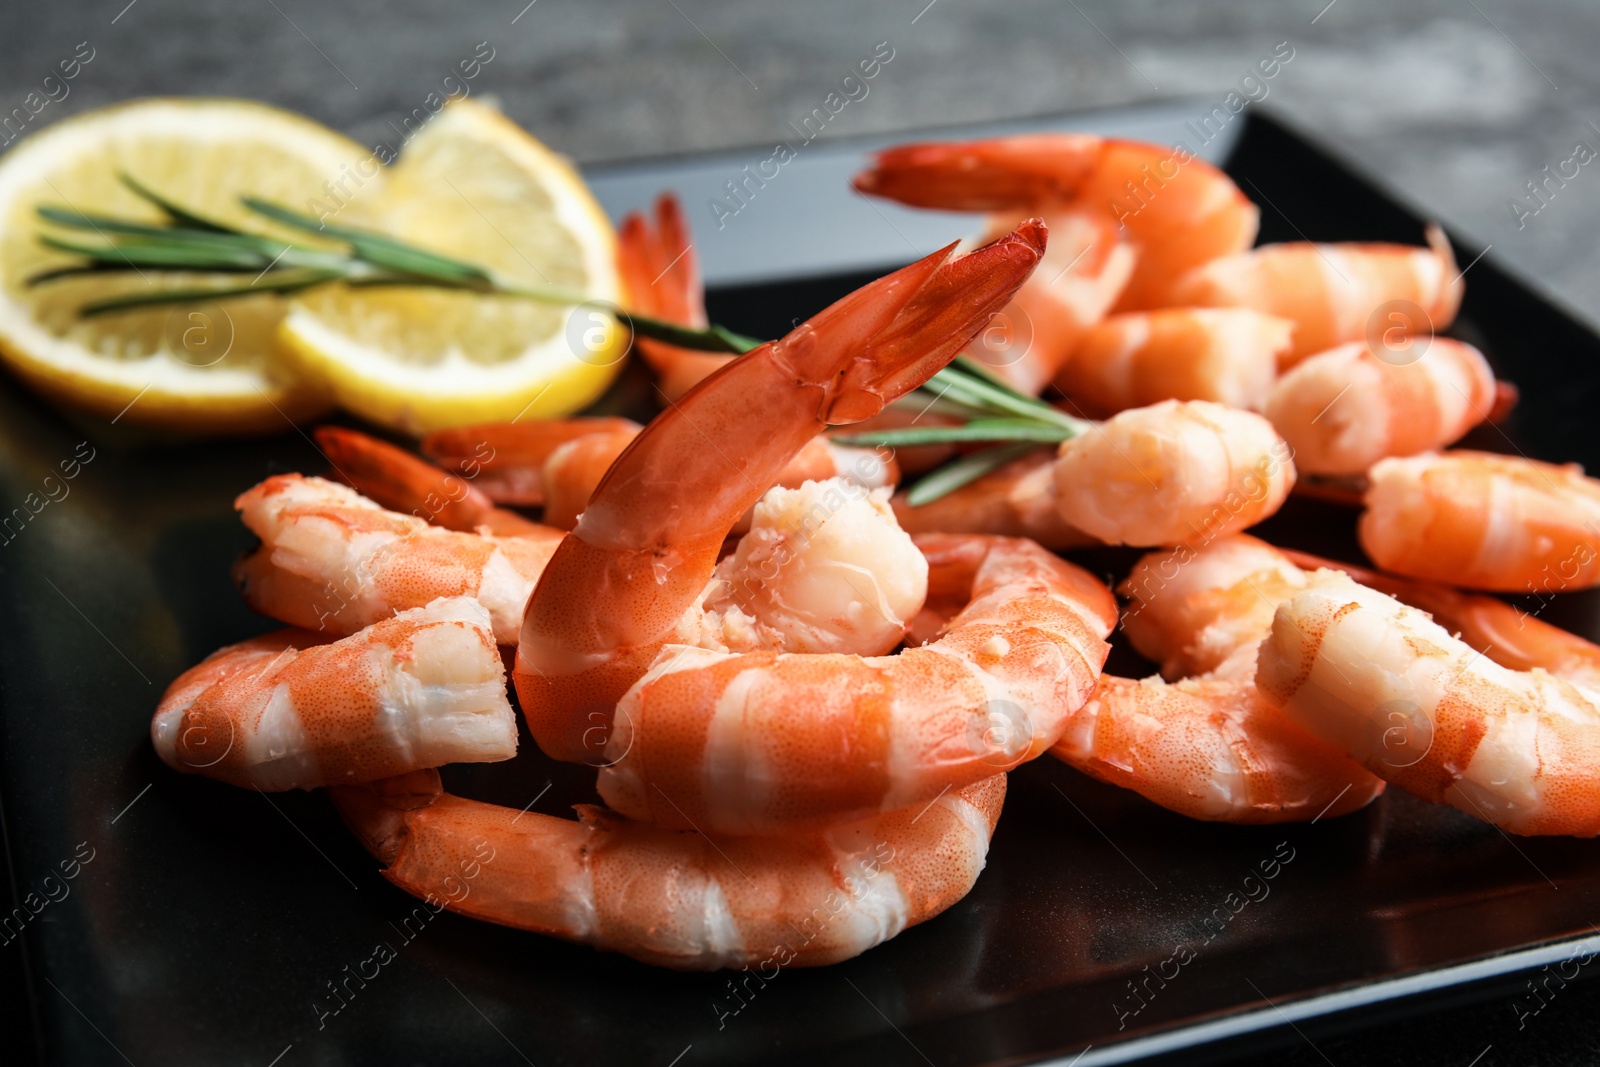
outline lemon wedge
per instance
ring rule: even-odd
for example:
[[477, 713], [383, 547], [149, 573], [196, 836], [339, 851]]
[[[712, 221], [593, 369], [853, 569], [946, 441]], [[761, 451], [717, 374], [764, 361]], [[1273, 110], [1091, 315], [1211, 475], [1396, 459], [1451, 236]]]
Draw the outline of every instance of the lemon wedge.
[[[593, 401], [617, 374], [627, 349], [626, 332], [594, 305], [567, 307], [508, 296], [408, 287], [364, 288], [335, 284], [301, 293], [277, 330], [285, 353], [306, 377], [324, 382], [342, 406], [374, 422], [412, 433], [474, 423], [563, 416]], [[620, 304], [623, 291], [615, 263], [615, 236], [610, 223], [572, 166], [495, 110], [469, 99], [448, 104], [404, 146], [399, 159], [371, 182], [347, 184], [319, 207], [329, 222], [377, 230], [414, 245], [487, 268], [500, 281], [514, 285], [582, 293], [593, 299]]]
[[[53, 205], [89, 214], [162, 223], [160, 212], [120, 183], [121, 172], [200, 213], [250, 230], [289, 237], [239, 206], [241, 194], [299, 206], [323, 192], [324, 183], [371, 154], [362, 146], [303, 117], [265, 105], [225, 99], [148, 99], [80, 114], [29, 136], [0, 159], [0, 359], [40, 393], [102, 419], [128, 426], [202, 434], [248, 434], [282, 430], [329, 407], [328, 393], [279, 357], [274, 333], [288, 306], [274, 293], [202, 304], [131, 310], [85, 319], [77, 309], [90, 301], [156, 288], [238, 286], [242, 276], [151, 271], [80, 275], [29, 286], [31, 276], [77, 262], [74, 256], [42, 246], [36, 206]], [[79, 231], [75, 237], [95, 241], [96, 235]]]

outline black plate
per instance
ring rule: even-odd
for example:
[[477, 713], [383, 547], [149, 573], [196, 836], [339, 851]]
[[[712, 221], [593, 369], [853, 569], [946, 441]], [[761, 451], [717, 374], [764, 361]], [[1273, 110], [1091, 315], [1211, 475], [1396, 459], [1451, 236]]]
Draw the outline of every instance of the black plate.
[[[736, 999], [728, 975], [684, 975], [447, 914], [406, 926], [415, 903], [383, 880], [319, 795], [261, 795], [166, 771], [147, 743], [149, 714], [165, 683], [214, 648], [268, 628], [239, 603], [227, 566], [250, 541], [229, 506], [236, 493], [272, 471], [323, 469], [308, 440], [288, 433], [278, 439], [138, 451], [100, 443], [68, 490], [0, 544], [0, 798], [12, 893], [48, 901], [0, 951], [0, 1011], [7, 1048], [48, 1063], [535, 1063], [716, 1064], [776, 1062], [992, 1064], [1054, 1058], [1085, 1064], [1125, 1060], [1511, 972], [1567, 956], [1600, 912], [1600, 853], [1590, 841], [1510, 839], [1469, 817], [1392, 792], [1357, 816], [1287, 828], [1237, 828], [1189, 822], [1045, 759], [1016, 773], [988, 868], [971, 897], [940, 918], [840, 967], [743, 980]], [[1473, 443], [1554, 459], [1600, 463], [1584, 415], [1600, 407], [1600, 340], [1484, 259], [1471, 266], [1459, 335], [1477, 342], [1522, 390], [1522, 405], [1503, 430], [1481, 430]], [[1270, 119], [1248, 115], [1227, 166], [1263, 208], [1262, 239], [1421, 239], [1421, 220]], [[20, 507], [93, 431], [80, 431], [8, 381], [0, 384], [0, 505]], [[590, 797], [590, 771], [549, 764], [527, 740], [512, 763], [447, 771], [453, 790], [509, 804], [549, 812]], [[866, 278], [850, 274], [712, 292], [713, 317], [738, 330], [771, 336]], [[1349, 513], [1297, 501], [1269, 526], [1269, 536], [1330, 554], [1353, 554]], [[1549, 605], [1543, 616], [1596, 638], [1597, 596], [1579, 594]], [[1275, 873], [1262, 900], [1232, 909], [1264, 862]], [[382, 943], [395, 953], [370, 981], [351, 977]]]

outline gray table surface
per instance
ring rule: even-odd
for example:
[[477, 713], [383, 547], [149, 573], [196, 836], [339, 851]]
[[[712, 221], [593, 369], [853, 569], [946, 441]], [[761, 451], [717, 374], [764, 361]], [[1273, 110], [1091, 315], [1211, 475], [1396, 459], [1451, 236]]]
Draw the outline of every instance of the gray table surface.
[[1578, 141], [1600, 150], [1599, 5], [1592, 0], [1332, 0], [1150, 3], [1080, 0], [985, 4], [964, 0], [788, 0], [781, 4], [656, 0], [495, 0], [471, 4], [419, 0], [379, 3], [280, 0], [204, 3], [181, 0], [13, 0], [0, 6], [0, 111], [9, 112], [82, 40], [96, 52], [63, 101], [46, 106], [35, 125], [89, 107], [148, 93], [249, 95], [300, 110], [369, 142], [384, 138], [482, 40], [495, 54], [473, 85], [544, 140], [583, 164], [768, 143], [812, 111], [880, 41], [889, 41], [895, 57], [821, 135], [834, 138], [1198, 95], [1220, 101], [1257, 60], [1286, 40], [1295, 56], [1270, 82], [1263, 102], [1347, 154], [1407, 199], [1474, 240], [1591, 320], [1600, 322], [1600, 259], [1591, 240], [1600, 219], [1600, 176], [1586, 166], [1521, 226], [1510, 204], [1541, 171], [1571, 157]]
[[[1585, 167], [1520, 224], [1511, 203], [1543, 169], [1570, 158], [1579, 142], [1600, 150], [1599, 4], [1592, 0], [1471, 0], [1118, 3], [1113, 0], [1045, 0], [1001, 5], [959, 0], [789, 0], [781, 5], [671, 0], [500, 0], [473, 4], [404, 0], [388, 3], [270, 0], [205, 4], [180, 0], [10, 0], [0, 7], [0, 114], [10, 113], [82, 41], [95, 51], [65, 98], [39, 112], [34, 127], [86, 108], [147, 94], [245, 95], [298, 109], [370, 143], [384, 138], [482, 41], [495, 55], [472, 85], [548, 143], [585, 165], [770, 143], [810, 113], [879, 42], [889, 41], [895, 57], [822, 133], [829, 139], [1194, 96], [1220, 102], [1259, 59], [1287, 41], [1295, 57], [1267, 84], [1263, 103], [1352, 159], [1403, 198], [1454, 228], [1600, 326], [1600, 257], [1591, 240], [1600, 222], [1600, 165]], [[1394, 1025], [1351, 1038], [1310, 1041], [1261, 1063], [1442, 1063], [1584, 1063], [1595, 1057], [1596, 982], [1567, 991], [1523, 1030], [1502, 1002]]]

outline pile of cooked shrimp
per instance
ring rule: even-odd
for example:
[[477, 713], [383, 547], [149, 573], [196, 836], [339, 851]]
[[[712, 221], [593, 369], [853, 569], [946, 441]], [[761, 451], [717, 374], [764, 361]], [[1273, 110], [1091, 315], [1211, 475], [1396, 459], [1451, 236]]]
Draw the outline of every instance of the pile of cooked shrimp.
[[[892, 148], [855, 180], [859, 190], [919, 207], [987, 212], [990, 231], [968, 251], [947, 248], [855, 291], [777, 340], [732, 357], [637, 339], [666, 405], [649, 425], [600, 418], [454, 429], [424, 438], [421, 456], [337, 426], [317, 430], [331, 478], [277, 474], [240, 495], [236, 509], [260, 543], [234, 570], [247, 603], [292, 627], [222, 649], [171, 683], [151, 724], [156, 749], [172, 768], [264, 790], [326, 788], [347, 824], [401, 888], [470, 915], [680, 968], [823, 964], [851, 957], [959, 902], [980, 875], [1011, 769], [1043, 754], [1193, 818], [1246, 824], [1306, 820], [1358, 811], [1391, 784], [1518, 834], [1600, 834], [1600, 649], [1478, 591], [1561, 593], [1600, 584], [1600, 486], [1576, 468], [1447, 448], [1514, 396], [1473, 346], [1433, 335], [1453, 320], [1464, 288], [1448, 245], [1253, 245], [1258, 211], [1219, 169], [1168, 148], [1083, 135], [1037, 135]], [[894, 487], [982, 441], [988, 424], [922, 388], [963, 352], [1008, 395], [1072, 414], [1071, 437], [1028, 446], [927, 504]], [[579, 806], [574, 821], [444, 793], [439, 765], [511, 759], [518, 743], [506, 665], [531, 737], [548, 757], [595, 765], [603, 806]], [[694, 254], [676, 203], [624, 223], [620, 254], [636, 311], [696, 327], [707, 324]], [[1277, 511], [1296, 485], [1364, 505], [1358, 531], [1372, 569], [1287, 552], [1240, 532]], [[1114, 591], [1056, 552], [1097, 543], [1151, 548]], [[946, 440], [890, 451], [833, 439], [928, 425], [950, 427]], [[1129, 680], [1102, 671], [1117, 626], [1161, 674]], [[1026, 329], [988, 331], [997, 316]]]

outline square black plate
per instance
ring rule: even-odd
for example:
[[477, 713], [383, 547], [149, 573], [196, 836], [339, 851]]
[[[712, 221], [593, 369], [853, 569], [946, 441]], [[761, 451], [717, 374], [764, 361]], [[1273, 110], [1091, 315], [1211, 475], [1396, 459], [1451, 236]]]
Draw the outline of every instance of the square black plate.
[[[429, 917], [382, 879], [319, 795], [261, 795], [166, 771], [147, 744], [148, 717], [165, 683], [214, 648], [269, 628], [239, 603], [227, 567], [250, 540], [230, 510], [234, 494], [273, 471], [323, 469], [303, 435], [139, 451], [100, 442], [76, 479], [0, 546], [0, 793], [10, 892], [27, 917], [19, 937], [0, 927], [0, 1038], [12, 1063], [599, 1063], [603, 1064], [884, 1063], [1118, 1062], [1388, 1002], [1408, 1011], [1420, 992], [1461, 987], [1567, 956], [1600, 912], [1600, 851], [1587, 840], [1512, 840], [1464, 815], [1392, 792], [1356, 816], [1286, 828], [1239, 828], [1188, 822], [1046, 759], [1017, 772], [986, 872], [969, 898], [946, 914], [845, 965], [760, 979], [680, 974], [447, 914]], [[1471, 265], [1458, 335], [1478, 343], [1523, 399], [1507, 426], [1479, 431], [1472, 444], [1595, 466], [1597, 441], [1585, 418], [1600, 405], [1600, 339], [1485, 259]], [[750, 260], [805, 260], [807, 276], [733, 287], [735, 252], [708, 254], [713, 317], [744, 332], [770, 336], [928, 242], [962, 230], [872, 205], [887, 231], [799, 218], [788, 224], [798, 246], [773, 245], [770, 217], [786, 213], [781, 182], [763, 190], [717, 240]], [[1278, 123], [1251, 110], [1212, 148], [1263, 210], [1262, 240], [1421, 240], [1422, 220]], [[96, 431], [76, 428], [7, 380], [0, 382], [0, 513], [23, 504]], [[526, 738], [516, 761], [447, 771], [453, 791], [555, 814], [592, 795], [589, 770], [551, 765]], [[629, 167], [595, 179], [611, 208], [630, 191], [677, 183], [692, 207], [717, 193], [702, 183], [768, 152]], [[1352, 517], [1329, 505], [1295, 501], [1266, 531], [1286, 544], [1353, 557]], [[1190, 107], [1043, 119], [1035, 126], [1179, 137]], [[819, 173], [848, 174], [867, 145], [813, 145], [782, 179], [803, 199]], [[1544, 617], [1595, 638], [1600, 597], [1576, 594], [1544, 608]], [[1235, 910], [1246, 877], [1277, 860], [1269, 895]], [[636, 375], [622, 381], [611, 402], [625, 406], [649, 385]], [[383, 943], [394, 953], [373, 978], [353, 976]], [[842, 244], [830, 273], [816, 227]]]

